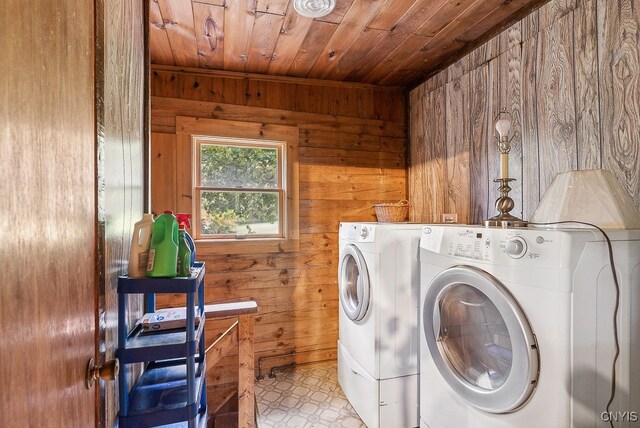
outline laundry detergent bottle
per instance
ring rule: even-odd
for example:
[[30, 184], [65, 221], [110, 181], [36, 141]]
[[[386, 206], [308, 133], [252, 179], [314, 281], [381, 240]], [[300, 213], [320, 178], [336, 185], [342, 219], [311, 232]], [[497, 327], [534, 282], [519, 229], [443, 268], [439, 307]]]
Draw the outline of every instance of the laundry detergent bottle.
[[147, 277], [175, 277], [177, 273], [178, 239], [178, 225], [177, 220], [172, 211], [164, 211], [163, 215], [158, 216], [154, 222], [147, 267]]
[[177, 277], [190, 277], [191, 257], [192, 254], [188, 244], [187, 238], [186, 237], [187, 235], [184, 224], [179, 224], [179, 244], [178, 248], [177, 269]]
[[190, 219], [192, 218], [191, 214], [183, 213], [177, 213], [176, 216], [179, 225], [185, 225], [184, 230], [187, 243], [191, 252], [190, 264], [193, 268], [195, 261], [196, 254], [195, 247], [195, 243], [194, 241], [186, 229], [191, 227]]
[[154, 222], [152, 214], [144, 214], [142, 219], [135, 224], [131, 243], [129, 263], [128, 266], [128, 276], [133, 278], [146, 276], [152, 230]]

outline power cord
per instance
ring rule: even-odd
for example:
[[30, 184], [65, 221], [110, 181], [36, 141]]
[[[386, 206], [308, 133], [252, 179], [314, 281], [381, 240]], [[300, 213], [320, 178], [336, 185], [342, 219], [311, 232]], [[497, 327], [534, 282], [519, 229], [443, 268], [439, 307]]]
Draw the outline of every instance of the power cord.
[[[620, 352], [619, 340], [618, 323], [617, 319], [618, 317], [620, 298], [620, 288], [615, 267], [612, 244], [609, 237], [605, 231], [597, 225], [585, 222], [577, 221], [558, 221], [560, 222], [540, 223], [528, 223], [528, 225], [539, 226], [545, 226], [565, 224], [578, 224], [596, 228], [603, 236], [607, 243], [610, 264], [615, 288], [615, 303], [613, 317], [614, 343], [615, 347], [615, 352], [611, 372], [611, 387], [610, 396], [605, 409], [608, 415], [610, 414], [610, 406], [615, 397], [616, 387], [616, 365]], [[611, 428], [614, 428], [613, 422], [611, 417], [609, 417], [608, 421]]]

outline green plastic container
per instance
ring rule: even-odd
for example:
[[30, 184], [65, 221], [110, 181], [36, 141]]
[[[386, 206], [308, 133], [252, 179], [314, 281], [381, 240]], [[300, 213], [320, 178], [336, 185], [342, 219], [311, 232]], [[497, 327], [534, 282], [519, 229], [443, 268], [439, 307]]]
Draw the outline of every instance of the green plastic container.
[[177, 277], [178, 237], [178, 222], [172, 211], [165, 211], [163, 214], [157, 217], [153, 225], [153, 231], [151, 240], [147, 270], [147, 277]]
[[179, 236], [178, 240], [179, 244], [178, 248], [177, 271], [177, 277], [190, 277], [191, 257], [192, 253], [190, 248], [188, 244], [187, 235], [184, 225], [179, 225]]

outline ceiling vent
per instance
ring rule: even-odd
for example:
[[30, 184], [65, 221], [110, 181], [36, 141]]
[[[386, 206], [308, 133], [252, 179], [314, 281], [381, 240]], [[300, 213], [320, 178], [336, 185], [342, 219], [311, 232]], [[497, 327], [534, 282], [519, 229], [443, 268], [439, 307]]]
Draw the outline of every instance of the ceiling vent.
[[317, 18], [325, 16], [332, 12], [336, 4], [336, 0], [294, 0], [294, 8], [296, 12], [303, 16], [310, 18]]

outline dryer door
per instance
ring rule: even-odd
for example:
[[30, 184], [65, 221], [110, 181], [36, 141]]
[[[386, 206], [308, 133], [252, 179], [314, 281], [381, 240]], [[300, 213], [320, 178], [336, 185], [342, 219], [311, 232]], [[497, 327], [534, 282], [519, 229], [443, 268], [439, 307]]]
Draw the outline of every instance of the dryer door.
[[347, 244], [343, 250], [339, 270], [339, 278], [340, 300], [343, 309], [348, 318], [354, 321], [359, 321], [366, 315], [369, 304], [369, 277], [365, 260], [359, 249], [354, 244]]
[[509, 291], [493, 276], [477, 268], [465, 266], [457, 266], [445, 270], [436, 276], [428, 288], [423, 307], [423, 330], [428, 347], [434, 362], [444, 379], [458, 395], [471, 404], [485, 411], [493, 413], [504, 413], [513, 411], [524, 405], [531, 395], [537, 383], [539, 368], [539, 359], [535, 337], [524, 313]]

